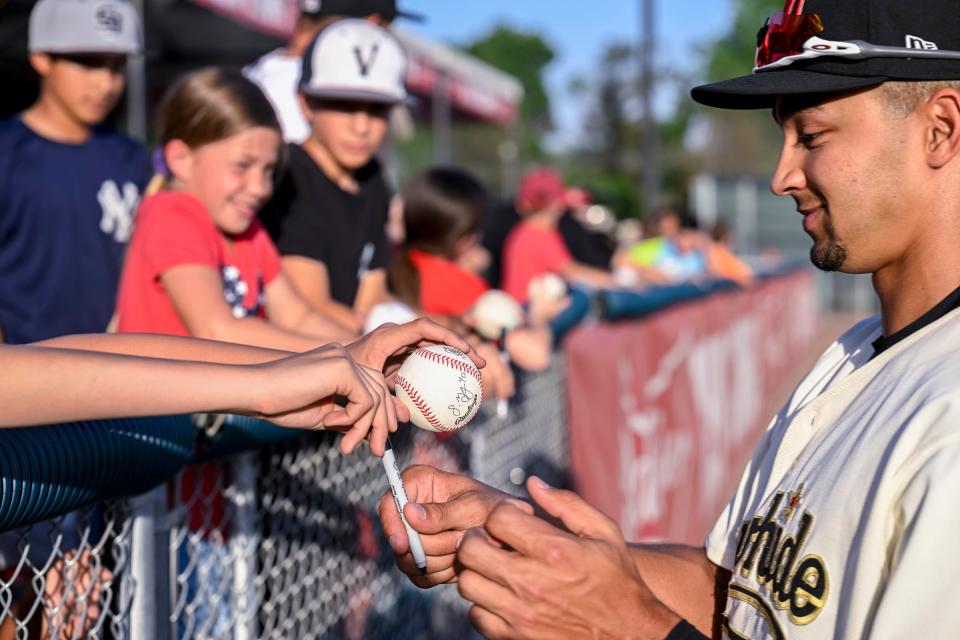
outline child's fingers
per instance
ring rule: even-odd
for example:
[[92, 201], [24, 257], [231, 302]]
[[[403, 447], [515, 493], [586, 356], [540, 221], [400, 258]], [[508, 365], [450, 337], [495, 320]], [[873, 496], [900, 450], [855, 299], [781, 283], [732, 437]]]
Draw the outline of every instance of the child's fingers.
[[341, 450], [345, 453], [350, 453], [365, 436], [373, 419], [373, 413], [376, 407], [376, 398], [368, 387], [363, 375], [353, 361], [348, 358], [338, 358], [336, 370], [337, 380], [336, 394], [346, 399], [345, 406], [335, 408], [322, 419], [323, 428], [350, 427], [341, 442]]
[[395, 408], [397, 418], [398, 422], [409, 422], [410, 418], [410, 412], [406, 405], [394, 396], [391, 396], [391, 401]]
[[361, 368], [363, 374], [366, 378], [368, 384], [377, 401], [370, 433], [370, 444], [372, 453], [377, 456], [382, 456], [385, 450], [388, 433], [396, 428], [396, 416], [394, 406], [382, 376], [372, 370]]
[[362, 414], [356, 416], [352, 426], [344, 437], [341, 442], [341, 450], [347, 454], [351, 453], [368, 435], [371, 429], [377, 414], [378, 406], [378, 400], [373, 390], [367, 390], [371, 401]]

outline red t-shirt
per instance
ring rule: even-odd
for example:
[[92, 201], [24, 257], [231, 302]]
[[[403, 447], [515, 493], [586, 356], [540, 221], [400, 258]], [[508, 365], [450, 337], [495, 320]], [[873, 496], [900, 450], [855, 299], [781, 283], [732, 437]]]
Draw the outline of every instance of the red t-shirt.
[[528, 284], [533, 278], [546, 273], [556, 273], [573, 259], [558, 229], [544, 228], [521, 220], [513, 229], [508, 236], [503, 249], [503, 276], [502, 289], [521, 302], [526, 302], [528, 298]]
[[443, 258], [416, 250], [410, 250], [408, 255], [420, 278], [420, 301], [422, 310], [427, 313], [456, 316], [466, 313], [481, 295], [489, 289], [487, 283], [479, 276], [463, 269], [456, 264]]
[[[138, 211], [133, 235], [129, 244], [121, 279], [117, 305], [119, 331], [153, 333], [188, 336], [188, 331], [162, 286], [160, 277], [166, 270], [184, 264], [206, 265], [220, 274], [225, 301], [236, 317], [265, 317], [263, 299], [265, 287], [280, 273], [280, 259], [275, 247], [259, 221], [255, 220], [244, 234], [228, 239], [215, 225], [201, 202], [192, 196], [177, 192], [161, 192], [144, 199]], [[195, 495], [204, 497], [190, 505], [188, 520], [191, 530], [223, 527], [224, 500], [217, 487], [227, 482], [218, 479], [223, 472], [218, 461], [187, 467], [182, 478], [180, 501], [189, 504]]]
[[255, 220], [243, 234], [228, 239], [214, 224], [201, 202], [192, 196], [177, 192], [161, 192], [145, 198], [138, 211], [134, 231], [129, 245], [120, 284], [117, 306], [119, 331], [157, 333], [188, 336], [188, 331], [163, 287], [160, 277], [167, 269], [187, 264], [208, 266], [220, 275], [225, 300], [235, 317], [264, 317], [264, 290], [280, 272], [280, 259], [276, 249], [260, 222]]

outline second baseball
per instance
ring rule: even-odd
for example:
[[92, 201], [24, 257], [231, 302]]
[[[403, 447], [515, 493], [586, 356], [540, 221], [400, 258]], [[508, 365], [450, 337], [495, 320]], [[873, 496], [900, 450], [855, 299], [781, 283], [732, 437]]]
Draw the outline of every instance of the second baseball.
[[480, 371], [466, 355], [458, 350], [444, 345], [434, 345], [418, 349], [408, 356], [396, 375], [395, 391], [397, 396], [409, 410], [412, 423], [425, 430], [439, 432], [454, 431], [466, 425], [476, 414], [482, 401], [482, 385]]

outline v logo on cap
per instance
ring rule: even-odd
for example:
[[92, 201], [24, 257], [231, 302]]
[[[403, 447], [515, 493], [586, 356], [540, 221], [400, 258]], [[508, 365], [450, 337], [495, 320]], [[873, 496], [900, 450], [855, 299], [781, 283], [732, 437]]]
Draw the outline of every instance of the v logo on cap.
[[360, 46], [354, 47], [353, 52], [359, 68], [360, 74], [364, 77], [368, 76], [371, 67], [375, 61], [379, 50], [379, 45], [375, 43], [371, 48], [365, 60]]
[[304, 55], [299, 88], [307, 96], [329, 100], [353, 101], [394, 104], [405, 100], [407, 95], [404, 84], [407, 66], [406, 54], [399, 42], [389, 31], [360, 19], [342, 19], [332, 23], [320, 31]]

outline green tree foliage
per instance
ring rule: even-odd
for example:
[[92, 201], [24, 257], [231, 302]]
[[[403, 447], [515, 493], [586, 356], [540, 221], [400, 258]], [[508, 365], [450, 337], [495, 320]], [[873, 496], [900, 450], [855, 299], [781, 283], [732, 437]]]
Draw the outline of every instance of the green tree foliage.
[[[641, 98], [638, 70], [639, 55], [634, 43], [612, 42], [604, 50], [595, 74], [589, 78], [577, 78], [571, 83], [570, 92], [585, 103], [586, 110], [582, 138], [568, 160], [571, 179], [590, 190], [595, 199], [612, 207], [620, 218], [635, 217], [640, 214], [640, 186], [643, 180], [640, 151], [643, 132]], [[687, 96], [678, 99], [676, 111], [667, 120], [656, 123], [661, 179], [661, 205], [683, 207], [686, 197], [686, 184], [693, 170], [691, 159], [683, 147], [685, 132], [692, 109]], [[677, 75], [668, 64], [660, 63], [655, 70], [658, 91], [682, 90], [684, 94], [689, 90], [690, 79]]]
[[[542, 161], [544, 156], [541, 145], [542, 136], [552, 127], [549, 98], [544, 87], [543, 73], [556, 55], [542, 36], [517, 30], [501, 23], [486, 34], [463, 46], [471, 55], [517, 78], [524, 90], [524, 98], [516, 130], [521, 165], [533, 161]], [[458, 116], [453, 125], [453, 143], [454, 161], [468, 168], [477, 175], [496, 193], [510, 191], [517, 176], [505, 173], [500, 158], [501, 146], [508, 134], [503, 126], [485, 123]], [[394, 151], [399, 160], [398, 180], [401, 185], [417, 172], [431, 165], [433, 161], [433, 136], [428, 126], [419, 126], [412, 139], [394, 143]]]
[[[740, 112], [711, 109], [701, 109], [709, 121], [710, 139], [702, 154], [703, 170], [721, 173], [741, 173], [766, 174], [772, 170], [779, 146], [779, 132], [772, 122], [768, 110]], [[757, 41], [757, 33], [769, 15], [783, 8], [783, 0], [740, 0], [731, 29], [710, 48], [705, 70], [705, 77], [712, 81], [743, 75], [751, 72]]]
[[523, 136], [522, 153], [540, 155], [540, 140], [552, 127], [549, 97], [544, 86], [544, 74], [547, 67], [555, 58], [555, 51], [540, 34], [520, 31], [508, 25], [499, 24], [489, 33], [468, 44], [465, 48], [473, 56], [517, 78], [522, 85], [525, 93], [521, 111], [520, 123]]
[[783, 8], [783, 0], [740, 0], [735, 15], [734, 22], [730, 31], [718, 40], [711, 49], [705, 77], [712, 81], [749, 73], [752, 67], [757, 41], [757, 34], [767, 16]]

